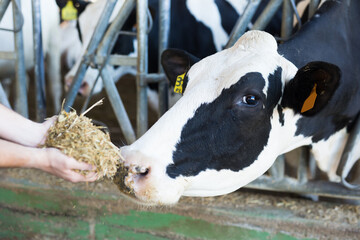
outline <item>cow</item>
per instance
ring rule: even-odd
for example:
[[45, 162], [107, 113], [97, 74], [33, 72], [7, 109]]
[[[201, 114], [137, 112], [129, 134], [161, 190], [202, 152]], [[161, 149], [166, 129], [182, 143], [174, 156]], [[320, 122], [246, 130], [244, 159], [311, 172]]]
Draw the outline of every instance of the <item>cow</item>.
[[[171, 3], [169, 43], [169, 47], [183, 49], [192, 53], [201, 58], [205, 57], [223, 49], [227, 42], [232, 29], [237, 20], [244, 10], [248, 3], [248, 0], [229, 0], [225, 1], [211, 0], [197, 1], [199, 0], [173, 0]], [[79, 17], [79, 31], [81, 34], [84, 47], [82, 53], [78, 56], [76, 64], [65, 76], [65, 89], [70, 87], [84, 53], [92, 35], [97, 22], [105, 5], [106, 0], [99, 0], [94, 3], [88, 5], [84, 11]], [[148, 36], [148, 72], [153, 73], [158, 72], [158, 24], [159, 20], [158, 7], [158, 0], [150, 0], [148, 5], [153, 19], [154, 24]], [[137, 56], [137, 45], [136, 38], [132, 36], [120, 35], [116, 42], [112, 53], [133, 56]], [[88, 96], [98, 75], [98, 69], [88, 68], [79, 91], [80, 95]], [[132, 67], [121, 66], [116, 68], [111, 68], [113, 79], [116, 81], [122, 76], [126, 74], [135, 74], [136, 70]], [[281, 23], [281, 12], [279, 12], [265, 30], [274, 34], [279, 34]], [[136, 23], [136, 14], [133, 10], [123, 27], [122, 30], [129, 31], [134, 31]], [[113, 20], [120, 9], [124, 1], [118, 1], [110, 18], [110, 22]], [[96, 83], [93, 93], [98, 93], [103, 89], [101, 80]], [[265, 7], [268, 1], [262, 1], [255, 16], [256, 18]]]
[[171, 108], [141, 137], [131, 145], [120, 147], [123, 164], [129, 168], [129, 172], [122, 180], [131, 191], [125, 191], [130, 196], [143, 204], [156, 205], [174, 204], [183, 196], [195, 196], [199, 197], [223, 195], [237, 190], [264, 174], [272, 165], [278, 156], [300, 146], [311, 145], [320, 169], [328, 171], [329, 177], [335, 177], [332, 168], [337, 161], [352, 125], [360, 112], [360, 60], [359, 56], [360, 38], [357, 23], [360, 19], [360, 2], [356, 0], [326, 1], [306, 25], [289, 40], [278, 45], [273, 36], [263, 31], [248, 31], [231, 48], [223, 50], [201, 60], [182, 50], [170, 49], [163, 52], [161, 61], [165, 72], [171, 82], [179, 88], [183, 95], [175, 105]]
[[[50, 84], [52, 96], [54, 104], [54, 111], [57, 113], [60, 109], [62, 93], [62, 88], [60, 72], [60, 49], [59, 10], [54, 0], [40, 0], [40, 7], [42, 23], [42, 38], [44, 55], [46, 55], [47, 71], [48, 78], [51, 82]], [[22, 1], [21, 7], [24, 21], [24, 24], [22, 29], [24, 42], [24, 52], [26, 69], [29, 70], [34, 67], [33, 39], [31, 1]], [[0, 47], [0, 51], [14, 51], [14, 37], [12, 32], [6, 31], [0, 31], [0, 36], [1, 42]], [[14, 77], [15, 72], [15, 66], [13, 61], [0, 59], [0, 78], [2, 79]], [[13, 28], [12, 4], [11, 2], [0, 23], [0, 27], [3, 28], [9, 29]]]

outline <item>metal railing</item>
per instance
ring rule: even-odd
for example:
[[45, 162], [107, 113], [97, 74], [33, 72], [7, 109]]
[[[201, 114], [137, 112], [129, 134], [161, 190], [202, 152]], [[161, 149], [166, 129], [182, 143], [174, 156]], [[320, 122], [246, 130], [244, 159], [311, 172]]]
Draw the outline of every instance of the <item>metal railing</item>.
[[[15, 48], [14, 52], [0, 52], [0, 58], [15, 62], [15, 88], [14, 109], [23, 116], [28, 118], [29, 115], [28, 106], [26, 82], [26, 75], [23, 36], [22, 29], [24, 21], [21, 9], [21, 0], [11, 0], [12, 4], [13, 22], [14, 24], [13, 29], [0, 29], [0, 31], [10, 31], [14, 32], [14, 44]], [[42, 40], [41, 20], [40, 9], [40, 0], [32, 0], [33, 37], [34, 47], [34, 61], [35, 67], [34, 71], [36, 91], [36, 121], [42, 121], [46, 116], [45, 85], [44, 74], [44, 68]], [[10, 4], [10, 0], [2, 0], [0, 3], [0, 23], [4, 15]], [[7, 106], [11, 107], [4, 91], [0, 83], [0, 102]]]

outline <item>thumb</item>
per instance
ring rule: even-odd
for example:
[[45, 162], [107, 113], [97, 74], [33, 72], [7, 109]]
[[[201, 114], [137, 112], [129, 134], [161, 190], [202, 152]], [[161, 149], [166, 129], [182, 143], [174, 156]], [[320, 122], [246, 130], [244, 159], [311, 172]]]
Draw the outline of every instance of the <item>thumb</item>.
[[96, 167], [90, 164], [84, 162], [80, 162], [76, 160], [73, 158], [69, 158], [67, 166], [68, 166], [68, 168], [80, 170], [95, 170], [96, 168]]

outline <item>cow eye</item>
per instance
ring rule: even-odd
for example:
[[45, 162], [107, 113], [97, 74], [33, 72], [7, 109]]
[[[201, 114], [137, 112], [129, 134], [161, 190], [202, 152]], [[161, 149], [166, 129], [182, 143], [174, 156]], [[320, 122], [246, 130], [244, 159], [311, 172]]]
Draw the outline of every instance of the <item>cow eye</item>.
[[258, 104], [259, 98], [253, 95], [246, 95], [242, 97], [242, 103], [247, 104], [245, 105], [256, 106]]

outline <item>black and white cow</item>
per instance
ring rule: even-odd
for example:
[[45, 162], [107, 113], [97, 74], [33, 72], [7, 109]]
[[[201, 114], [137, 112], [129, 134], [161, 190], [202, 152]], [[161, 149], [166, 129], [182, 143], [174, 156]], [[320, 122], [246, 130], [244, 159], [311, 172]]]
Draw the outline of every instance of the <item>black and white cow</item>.
[[[312, 19], [290, 40], [278, 46], [272, 35], [261, 31], [250, 31], [244, 34], [233, 47], [214, 54], [199, 61], [184, 51], [168, 50], [162, 55], [162, 64], [170, 80], [175, 81], [178, 75], [186, 73], [183, 82], [184, 96], [167, 112], [144, 135], [131, 145], [122, 147], [121, 152], [125, 165], [130, 167], [130, 172], [125, 178], [125, 184], [134, 191], [134, 197], [144, 203], [153, 204], [172, 204], [177, 202], [181, 196], [212, 196], [230, 193], [256, 179], [268, 170], [279, 155], [303, 145], [312, 145], [320, 167], [329, 165], [329, 161], [338, 161], [337, 154], [342, 150], [347, 134], [347, 130], [360, 112], [360, 33], [357, 26], [360, 19], [360, 2], [356, 0], [326, 1]], [[331, 178], [331, 169], [322, 169], [329, 172]]]
[[[182, 49], [186, 51], [191, 52], [198, 57], [203, 58], [223, 49], [227, 42], [232, 29], [237, 20], [248, 4], [248, 0], [171, 0], [171, 15], [169, 39], [169, 47]], [[79, 26], [83, 42], [84, 49], [77, 58], [77, 62], [71, 70], [66, 74], [65, 79], [66, 87], [70, 86], [76, 73], [78, 67], [95, 28], [96, 24], [105, 5], [106, 0], [99, 0], [94, 3], [88, 5], [84, 11], [79, 17]], [[148, 73], [154, 73], [158, 71], [158, 36], [159, 32], [158, 27], [159, 17], [158, 10], [158, 0], [150, 0], [148, 4], [153, 18], [154, 23], [148, 37]], [[126, 35], [120, 35], [116, 42], [112, 53], [124, 55], [136, 56], [137, 49], [137, 45], [135, 37]], [[84, 96], [89, 94], [98, 74], [97, 69], [89, 68], [85, 74], [79, 93]], [[113, 68], [111, 73], [114, 80], [118, 80], [122, 76], [127, 73], [136, 74], [135, 68], [123, 66], [117, 68]], [[273, 19], [265, 31], [276, 34], [280, 33], [281, 19], [281, 11]], [[134, 10], [125, 23], [122, 30], [131, 31], [136, 23], [136, 14]], [[122, 6], [123, 1], [118, 1], [109, 22], [112, 21]], [[269, 1], [267, 0], [261, 2], [255, 17], [257, 17]], [[100, 92], [103, 87], [101, 81], [97, 81], [96, 85], [94, 89], [94, 93]]]

